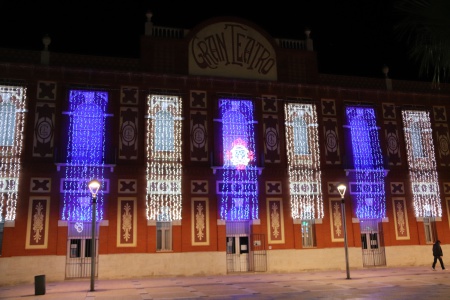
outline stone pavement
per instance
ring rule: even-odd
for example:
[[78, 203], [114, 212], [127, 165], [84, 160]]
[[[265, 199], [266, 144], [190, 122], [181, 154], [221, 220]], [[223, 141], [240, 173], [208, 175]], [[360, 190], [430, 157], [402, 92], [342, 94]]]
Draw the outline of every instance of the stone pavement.
[[450, 271], [437, 268], [436, 272], [429, 267], [416, 267], [388, 268], [387, 267], [350, 270], [350, 279], [346, 279], [346, 270], [290, 273], [243, 273], [220, 276], [186, 277], [157, 277], [111, 280], [95, 280], [95, 291], [90, 292], [90, 279], [78, 280], [68, 280], [61, 282], [45, 282], [45, 295], [35, 295], [35, 288], [33, 284], [0, 287], [0, 299], [28, 299], [95, 300], [107, 300], [124, 299], [128, 300], [157, 299], [256, 299], [260, 300], [277, 299], [388, 299], [450, 299]]

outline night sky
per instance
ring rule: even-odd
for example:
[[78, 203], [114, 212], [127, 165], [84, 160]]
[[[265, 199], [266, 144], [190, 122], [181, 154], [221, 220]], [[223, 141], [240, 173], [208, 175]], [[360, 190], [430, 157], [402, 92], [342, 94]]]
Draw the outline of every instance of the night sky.
[[258, 25], [275, 38], [304, 39], [304, 29], [309, 26], [318, 56], [320, 73], [369, 77], [383, 77], [382, 67], [385, 63], [390, 69], [389, 76], [393, 79], [420, 80], [417, 65], [408, 59], [406, 45], [395, 36], [393, 29], [396, 20], [392, 5], [393, 0], [344, 0], [272, 1], [278, 6], [261, 3], [252, 7], [243, 1], [209, 2], [191, 5], [194, 1], [106, 1], [95, 0], [87, 1], [41, 1], [29, 2], [13, 0], [4, 2], [0, 5], [2, 13], [0, 20], [1, 36], [0, 47], [35, 50], [42, 50], [42, 36], [47, 33], [51, 38], [50, 51], [71, 53], [127, 57], [139, 57], [139, 39], [143, 35], [147, 11], [152, 11], [154, 25], [190, 29], [212, 17], [223, 16], [242, 17]]

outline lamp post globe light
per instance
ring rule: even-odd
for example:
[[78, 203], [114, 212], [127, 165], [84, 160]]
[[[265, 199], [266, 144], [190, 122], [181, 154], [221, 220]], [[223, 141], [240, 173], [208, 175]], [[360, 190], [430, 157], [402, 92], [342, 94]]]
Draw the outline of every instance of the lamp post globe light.
[[97, 194], [99, 190], [100, 186], [100, 182], [98, 180], [94, 179], [90, 181], [88, 185], [90, 192], [92, 196], [92, 218], [91, 225], [92, 223], [91, 234], [91, 245], [90, 249], [91, 255], [91, 274], [90, 291], [94, 291], [95, 290], [94, 286], [95, 274], [95, 257], [96, 257], [95, 253], [96, 253], [95, 241], [96, 233], [95, 235], [96, 221], [96, 210]]
[[347, 234], [346, 221], [345, 200], [344, 196], [345, 196], [346, 187], [344, 184], [340, 184], [337, 188], [339, 193], [341, 197], [341, 207], [343, 223], [344, 241], [345, 255], [346, 267], [346, 271], [347, 279], [350, 279], [349, 263], [348, 258], [348, 249]]

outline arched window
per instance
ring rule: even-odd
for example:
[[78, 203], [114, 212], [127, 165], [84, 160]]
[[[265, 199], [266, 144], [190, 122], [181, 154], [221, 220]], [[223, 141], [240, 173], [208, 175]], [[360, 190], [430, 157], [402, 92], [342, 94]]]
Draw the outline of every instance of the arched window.
[[0, 141], [0, 146], [14, 146], [15, 129], [16, 117], [16, 111], [15, 106], [11, 103], [0, 103], [0, 126], [1, 130]]
[[413, 157], [417, 158], [424, 157], [423, 149], [422, 136], [420, 128], [418, 123], [414, 121], [411, 125], [411, 141], [412, 147]]
[[79, 162], [83, 161], [92, 164], [98, 164], [102, 163], [103, 152], [102, 151], [102, 139], [103, 133], [102, 128], [104, 127], [103, 120], [103, 114], [101, 109], [98, 105], [91, 103], [85, 103], [79, 105], [75, 110], [73, 114], [73, 121], [74, 129], [72, 135], [72, 162]]
[[298, 116], [293, 119], [294, 146], [294, 154], [299, 155], [305, 155], [310, 154], [309, 146], [308, 143], [309, 143], [308, 136], [308, 130], [306, 122], [302, 116]]
[[174, 138], [174, 130], [175, 128], [174, 119], [171, 113], [165, 110], [160, 110], [155, 115], [155, 136], [154, 134], [155, 140], [154, 139], [155, 147], [155, 151], [175, 151]]

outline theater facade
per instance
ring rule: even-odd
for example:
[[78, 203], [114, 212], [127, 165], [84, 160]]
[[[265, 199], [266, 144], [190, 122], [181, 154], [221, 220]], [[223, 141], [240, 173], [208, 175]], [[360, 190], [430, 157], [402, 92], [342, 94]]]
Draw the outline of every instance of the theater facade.
[[[308, 30], [299, 33], [299, 40], [273, 38], [261, 27], [244, 19], [228, 17], [210, 19], [189, 30], [156, 26], [148, 12], [138, 58], [105, 57], [51, 52], [51, 37], [44, 36], [42, 51], [0, 49], [0, 92], [1, 228], [0, 284], [32, 282], [35, 275], [44, 274], [51, 281], [91, 277], [91, 257], [95, 257], [95, 276], [99, 279], [227, 274], [243, 272], [303, 272], [346, 268], [345, 238], [348, 246], [348, 262], [351, 269], [431, 265], [431, 243], [440, 238], [444, 252], [450, 251], [450, 167], [449, 136], [450, 87], [444, 83], [437, 87], [428, 83], [390, 79], [387, 66], [378, 78], [353, 77], [318, 73], [318, 57]], [[94, 178], [102, 184], [94, 198], [87, 185]], [[341, 183], [347, 188], [341, 196], [337, 188]]]

